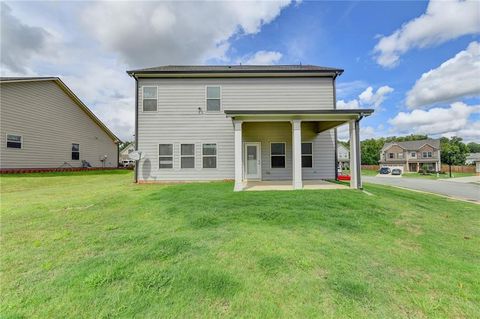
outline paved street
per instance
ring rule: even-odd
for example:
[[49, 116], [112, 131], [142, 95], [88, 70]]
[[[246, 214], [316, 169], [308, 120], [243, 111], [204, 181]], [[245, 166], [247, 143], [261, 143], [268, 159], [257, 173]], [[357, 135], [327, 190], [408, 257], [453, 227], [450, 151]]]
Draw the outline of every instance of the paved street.
[[434, 180], [415, 178], [396, 178], [372, 176], [362, 176], [364, 182], [401, 187], [443, 195], [447, 196], [476, 202], [480, 204], [480, 187], [478, 184], [468, 183], [462, 183], [443, 180]]

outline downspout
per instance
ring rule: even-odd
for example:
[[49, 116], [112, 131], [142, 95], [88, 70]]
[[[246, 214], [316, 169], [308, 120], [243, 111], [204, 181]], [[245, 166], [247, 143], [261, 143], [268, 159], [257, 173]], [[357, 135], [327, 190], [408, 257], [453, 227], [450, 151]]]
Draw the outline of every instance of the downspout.
[[117, 164], [116, 166], [118, 170], [119, 167], [119, 154], [120, 150], [119, 148], [120, 142], [118, 141], [116, 142], [117, 148], [117, 159], [116, 163]]
[[359, 169], [356, 170], [357, 178], [357, 183], [360, 189], [363, 189], [363, 184], [361, 181], [361, 165], [362, 167], [361, 160], [361, 154], [360, 133], [360, 122], [364, 117], [365, 116], [362, 112], [359, 117], [355, 122], [355, 131], [357, 135], [356, 141], [356, 145], [357, 149], [356, 156], [357, 156], [356, 161], [358, 164]]
[[[337, 128], [335, 128], [334, 131], [334, 160], [335, 176], [335, 180], [338, 180], [338, 156], [337, 151], [338, 153], [337, 138]], [[334, 111], [336, 108], [336, 77], [339, 75], [336, 72], [332, 80], [333, 84], [333, 99], [334, 105], [333, 104]]]
[[[136, 78], [134, 74], [135, 84], [135, 151], [139, 152], [138, 151], [138, 81], [137, 76]], [[137, 160], [135, 164], [134, 181], [136, 184], [138, 181], [138, 167], [139, 161]]]

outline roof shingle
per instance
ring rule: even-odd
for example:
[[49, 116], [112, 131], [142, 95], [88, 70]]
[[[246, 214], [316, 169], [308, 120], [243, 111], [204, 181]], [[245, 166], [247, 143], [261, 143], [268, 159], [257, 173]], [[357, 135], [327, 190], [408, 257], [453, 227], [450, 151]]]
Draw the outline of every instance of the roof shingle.
[[330, 72], [341, 73], [344, 71], [338, 68], [310, 65], [166, 65], [164, 66], [159, 66], [155, 67], [132, 70], [127, 71], [128, 74], [143, 73], [217, 73], [239, 73], [262, 72], [272, 73], [281, 72]]

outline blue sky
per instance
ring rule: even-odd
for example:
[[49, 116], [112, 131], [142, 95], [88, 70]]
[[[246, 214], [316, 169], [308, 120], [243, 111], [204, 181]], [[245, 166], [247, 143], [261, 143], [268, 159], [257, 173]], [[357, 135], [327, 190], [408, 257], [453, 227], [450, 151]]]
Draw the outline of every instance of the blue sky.
[[[82, 100], [123, 139], [130, 139], [133, 131], [133, 82], [125, 73], [126, 69], [167, 64], [300, 64], [313, 64], [343, 68], [346, 72], [338, 78], [337, 104], [339, 108], [373, 107], [375, 115], [362, 122], [362, 138], [420, 133], [436, 137], [458, 135], [469, 141], [480, 141], [480, 1], [451, 1], [365, 2], [329, 1], [291, 3], [270, 1], [254, 3], [228, 2], [121, 2], [98, 3], [94, 2], [2, 2], [1, 75], [58, 75], [79, 95]], [[345, 129], [340, 129], [340, 137], [346, 137]]]

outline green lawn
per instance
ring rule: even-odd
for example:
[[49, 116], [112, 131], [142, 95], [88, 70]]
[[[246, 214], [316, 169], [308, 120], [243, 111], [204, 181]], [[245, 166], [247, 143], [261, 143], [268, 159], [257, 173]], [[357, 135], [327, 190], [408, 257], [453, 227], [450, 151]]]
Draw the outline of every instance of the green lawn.
[[304, 318], [315, 317], [340, 318], [480, 318], [480, 206], [473, 204], [381, 186], [365, 185], [368, 193], [351, 190], [294, 191], [288, 192], [232, 192], [232, 183], [189, 184], [170, 186], [133, 184], [131, 171], [1, 176], [1, 318], [192, 318], [218, 317], [225, 318]]

